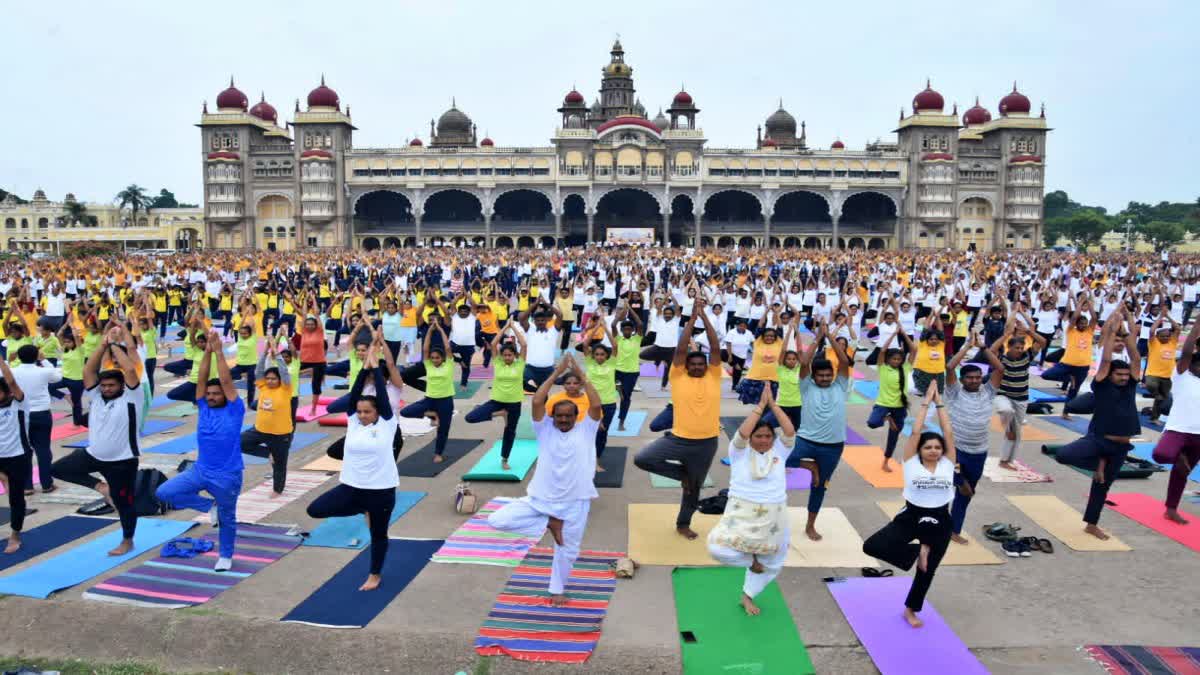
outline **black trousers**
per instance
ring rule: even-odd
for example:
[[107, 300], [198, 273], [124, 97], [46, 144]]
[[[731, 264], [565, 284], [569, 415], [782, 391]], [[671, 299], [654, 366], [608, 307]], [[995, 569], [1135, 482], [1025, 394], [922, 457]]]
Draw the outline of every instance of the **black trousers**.
[[288, 457], [292, 438], [291, 434], [270, 434], [261, 432], [256, 429], [249, 429], [241, 434], [241, 451], [246, 454], [259, 457], [270, 457], [272, 461], [272, 472], [273, 492], [282, 493], [285, 487], [286, 481]]
[[10, 512], [10, 525], [13, 533], [20, 533], [23, 528], [23, 523], [26, 511], [26, 501], [22, 484], [30, 473], [31, 467], [28, 453], [12, 457], [0, 458], [0, 472], [5, 475], [8, 485], [8, 501]]
[[616, 378], [619, 389], [620, 397], [618, 415], [618, 419], [623, 423], [627, 417], [631, 406], [631, 397], [640, 375], [640, 372], [630, 372], [616, 371]]
[[503, 410], [506, 414], [502, 436], [501, 455], [502, 459], [508, 459], [515, 441], [516, 433], [521, 415], [521, 402], [506, 403], [488, 400], [467, 413], [464, 420], [470, 424], [480, 423], [491, 420], [496, 412]]
[[912, 568], [919, 556], [920, 544], [931, 547], [926, 571], [917, 570], [904, 605], [915, 612], [920, 612], [935, 572], [947, 549], [951, 533], [951, 516], [948, 504], [937, 508], [923, 508], [907, 503], [892, 521], [865, 541], [862, 549], [864, 553], [906, 571]]
[[307, 508], [308, 517], [323, 519], [333, 517], [342, 517], [366, 513], [371, 540], [370, 547], [370, 574], [381, 574], [388, 547], [388, 537], [387, 532], [391, 515], [395, 505], [395, 488], [373, 489], [362, 489], [343, 484], [339, 484], [315, 499]]
[[1097, 479], [1092, 481], [1083, 521], [1092, 525], [1098, 524], [1109, 490], [1116, 479], [1132, 445], [1112, 441], [1101, 436], [1087, 435], [1057, 450], [1055, 458], [1061, 463], [1091, 471], [1096, 471], [1101, 457], [1106, 459], [1105, 473]]
[[92, 474], [99, 473], [108, 485], [111, 499], [118, 513], [124, 538], [132, 539], [135, 533], [137, 516], [134, 506], [134, 486], [138, 470], [138, 457], [115, 461], [102, 461], [91, 456], [86, 449], [81, 448], [54, 462], [51, 469], [53, 478], [69, 483], [78, 485], [94, 490], [99, 482]]
[[635, 465], [642, 470], [681, 482], [682, 490], [680, 508], [676, 523], [677, 527], [689, 527], [694, 513], [698, 508], [699, 497], [702, 485], [718, 448], [718, 437], [699, 439], [680, 438], [669, 432], [650, 443], [637, 453], [634, 460]]

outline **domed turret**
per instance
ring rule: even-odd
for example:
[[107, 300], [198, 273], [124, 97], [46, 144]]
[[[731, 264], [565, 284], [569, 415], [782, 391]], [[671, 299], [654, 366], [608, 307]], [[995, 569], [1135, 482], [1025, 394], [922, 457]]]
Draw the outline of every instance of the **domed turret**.
[[985, 108], [980, 105], [978, 97], [976, 97], [974, 106], [967, 110], [964, 114], [962, 118], [963, 125], [967, 127], [976, 126], [989, 122], [992, 118], [991, 113]]
[[414, 137], [409, 143], [409, 147], [421, 147], [424, 145], [422, 141], [419, 137]]
[[480, 147], [494, 147], [494, 141], [489, 137], [485, 137], [480, 143]]
[[471, 118], [463, 112], [457, 108], [455, 100], [453, 98], [451, 107], [438, 118], [436, 125], [436, 131], [432, 134], [431, 147], [463, 147], [476, 145], [474, 130]]
[[247, 108], [248, 100], [245, 94], [234, 86], [233, 79], [231, 75], [229, 87], [219, 93], [216, 99], [218, 110], [222, 110], [227, 112], [236, 110], [245, 111]]
[[264, 121], [270, 122], [273, 124], [277, 122], [277, 112], [275, 108], [265, 101], [265, 93], [260, 96], [260, 102], [254, 105], [249, 111], [250, 114]]
[[929, 112], [941, 112], [944, 108], [944, 99], [941, 94], [931, 88], [930, 82], [927, 78], [927, 85], [925, 89], [917, 94], [913, 100], [913, 109], [914, 113]]
[[1012, 92], [1002, 98], [999, 103], [998, 110], [1002, 116], [1006, 116], [1014, 114], [1019, 115], [1028, 115], [1031, 110], [1031, 103], [1029, 99], [1018, 91], [1015, 81]]
[[779, 108], [766, 119], [765, 126], [768, 137], [775, 138], [790, 136], [794, 136], [797, 128], [796, 119], [782, 107], [782, 102], [780, 102]]
[[653, 124], [660, 130], [666, 130], [669, 126], [669, 121], [663, 113], [661, 107], [653, 120]]
[[309, 93], [307, 97], [307, 103], [309, 110], [324, 108], [331, 108], [335, 110], [339, 109], [339, 98], [336, 92], [330, 88], [325, 83], [324, 77], [322, 74], [320, 85]]
[[583, 96], [580, 92], [573, 88], [572, 90], [568, 92], [564, 98], [564, 106], [572, 106], [585, 104], [585, 100]]
[[836, 139], [831, 145], [831, 150], [845, 150], [845, 145], [840, 139]]

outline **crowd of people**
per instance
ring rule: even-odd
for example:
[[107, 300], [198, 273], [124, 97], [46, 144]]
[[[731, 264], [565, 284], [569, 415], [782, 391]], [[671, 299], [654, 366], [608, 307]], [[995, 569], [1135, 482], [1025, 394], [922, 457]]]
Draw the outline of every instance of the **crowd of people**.
[[[747, 569], [741, 602], [750, 615], [760, 612], [753, 600], [780, 571], [791, 539], [784, 471], [801, 466], [812, 472], [804, 536], [820, 542], [819, 515], [846, 443], [846, 406], [855, 365], [876, 369], [879, 385], [866, 426], [888, 431], [880, 465], [890, 472], [900, 439], [905, 508], [864, 544], [865, 553], [903, 569], [918, 568], [903, 613], [913, 627], [947, 547], [964, 544], [963, 524], [990, 450], [988, 423], [994, 410], [1002, 422], [1001, 466], [1014, 470], [1029, 407], [1032, 372], [1060, 384], [1069, 400], [1061, 414], [1093, 413], [1087, 434], [1058, 451], [1059, 461], [1095, 471], [1082, 527], [1097, 538], [1109, 537], [1097, 524], [1108, 491], [1141, 427], [1136, 387], [1145, 384], [1152, 421], [1169, 416], [1154, 459], [1173, 466], [1163, 516], [1184, 523], [1178, 507], [1188, 473], [1200, 458], [1200, 423], [1170, 409], [1200, 410], [1200, 321], [1188, 327], [1200, 293], [1200, 257], [1038, 252], [854, 251], [602, 248], [480, 251], [447, 248], [283, 253], [214, 251], [171, 257], [33, 261], [0, 265], [3, 314], [0, 372], [0, 465], [13, 515], [6, 553], [20, 549], [26, 497], [66, 481], [98, 491], [118, 512], [125, 539], [111, 555], [129, 551], [136, 526], [133, 485], [138, 466], [138, 431], [153, 396], [156, 368], [186, 379], [165, 395], [198, 408], [198, 459], [188, 470], [159, 487], [157, 497], [172, 508], [206, 510], [221, 534], [217, 571], [232, 565], [244, 453], [271, 458], [274, 495], [286, 489], [288, 453], [300, 411], [315, 413], [330, 377], [346, 377], [350, 389], [327, 407], [348, 414], [346, 434], [327, 451], [343, 462], [339, 484], [307, 506], [312, 519], [365, 513], [371, 536], [371, 568], [362, 591], [379, 586], [403, 443], [400, 418], [427, 418], [436, 430], [433, 462], [441, 462], [454, 425], [502, 421], [501, 463], [508, 464], [527, 395], [540, 456], [526, 496], [489, 515], [493, 528], [536, 536], [548, 530], [556, 544], [549, 591], [557, 605], [566, 602], [565, 582], [581, 546], [609, 428], [624, 428], [643, 363], [661, 367], [661, 377], [643, 383], [669, 390], [670, 403], [650, 428], [665, 432], [635, 454], [634, 466], [681, 483], [675, 531], [689, 540], [705, 477], [721, 446], [721, 400], [726, 378], [747, 416], [727, 445], [731, 474], [726, 511], [706, 542], [713, 559]], [[50, 445], [51, 399], [69, 399], [73, 424], [87, 427], [89, 445], [55, 460]], [[491, 369], [488, 399], [456, 418], [455, 395], [478, 364]], [[182, 345], [181, 358], [158, 364], [164, 346]], [[242, 431], [247, 410], [256, 410], [253, 428]], [[305, 375], [312, 391], [301, 397]]]

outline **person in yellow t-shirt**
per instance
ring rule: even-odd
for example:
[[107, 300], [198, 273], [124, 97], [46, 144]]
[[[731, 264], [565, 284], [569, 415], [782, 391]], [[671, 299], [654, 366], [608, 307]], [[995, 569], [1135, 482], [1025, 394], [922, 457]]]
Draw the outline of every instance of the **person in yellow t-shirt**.
[[[1071, 315], [1063, 344], [1063, 354], [1060, 361], [1042, 374], [1043, 379], [1062, 383], [1066, 390], [1068, 399], [1074, 399], [1078, 394], [1081, 386], [1088, 376], [1093, 361], [1092, 342], [1099, 315], [1092, 307], [1089, 299], [1085, 298]], [[1062, 416], [1067, 417], [1066, 405]]]
[[[1163, 411], [1164, 403], [1171, 398], [1172, 378], [1176, 371], [1176, 352], [1180, 327], [1168, 314], [1165, 305], [1151, 330], [1152, 336], [1148, 342], [1147, 366], [1145, 372], [1145, 386], [1153, 398], [1153, 403], [1151, 407], [1150, 421], [1157, 423]], [[1169, 322], [1169, 326], [1164, 326], [1164, 321]]]

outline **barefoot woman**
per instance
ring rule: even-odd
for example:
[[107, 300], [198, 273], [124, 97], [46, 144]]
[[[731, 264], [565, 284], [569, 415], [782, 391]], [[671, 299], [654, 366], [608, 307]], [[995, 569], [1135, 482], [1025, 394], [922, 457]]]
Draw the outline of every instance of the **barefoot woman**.
[[[779, 573], [787, 556], [790, 538], [790, 525], [787, 512], [785, 461], [794, 441], [794, 428], [788, 415], [772, 397], [769, 387], [763, 387], [759, 404], [740, 426], [729, 447], [731, 474], [726, 511], [708, 537], [708, 549], [713, 558], [724, 564], [747, 567], [741, 602], [748, 615], [757, 615], [760, 611], [753, 600]], [[768, 408], [778, 421], [778, 435], [762, 417]]]
[[[907, 571], [917, 563], [917, 571], [905, 602], [904, 618], [915, 629], [924, 624], [917, 614], [921, 609], [935, 572], [948, 546], [952, 529], [949, 506], [954, 496], [954, 467], [956, 459], [952, 427], [935, 382], [931, 381], [920, 409], [914, 419], [914, 427], [904, 454], [905, 460], [903, 464], [905, 506], [890, 523], [866, 540], [863, 546], [864, 553]], [[931, 404], [936, 406], [940, 425], [946, 436], [923, 430], [927, 410]], [[910, 543], [917, 538], [918, 544]]]

